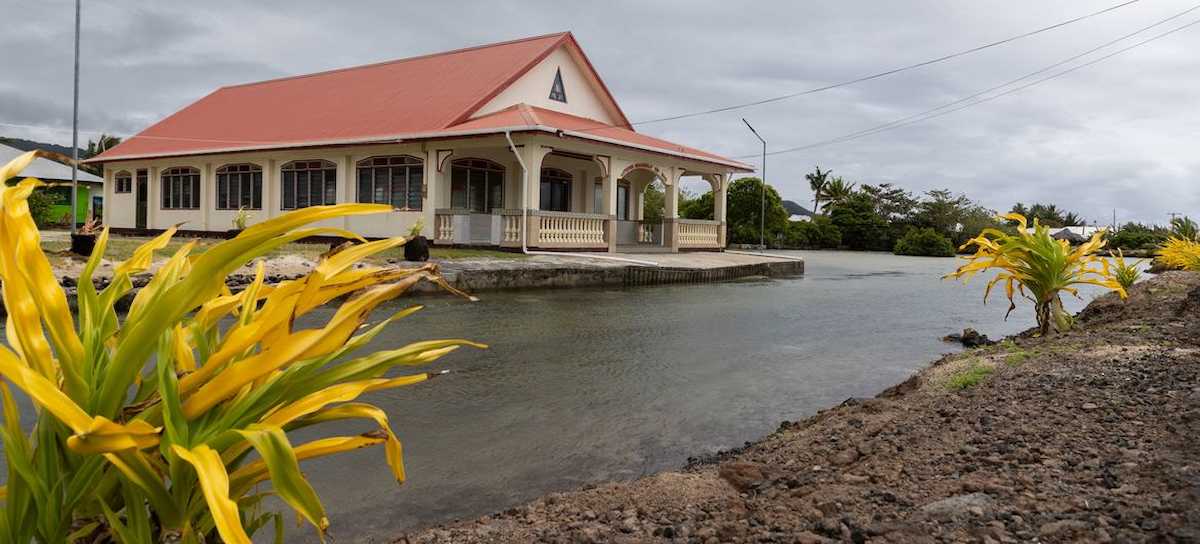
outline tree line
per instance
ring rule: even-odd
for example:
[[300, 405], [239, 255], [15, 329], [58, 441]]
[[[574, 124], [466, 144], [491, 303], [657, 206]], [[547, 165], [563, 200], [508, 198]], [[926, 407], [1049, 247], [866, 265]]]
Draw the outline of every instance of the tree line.
[[[769, 247], [797, 249], [841, 249], [892, 252], [915, 255], [953, 255], [956, 249], [988, 228], [1012, 232], [1016, 225], [999, 218], [997, 213], [965, 195], [944, 188], [915, 193], [891, 183], [870, 184], [851, 182], [818, 167], [805, 176], [814, 194], [813, 215], [808, 221], [791, 221], [783, 200], [774, 187], [766, 185], [765, 240]], [[729, 241], [734, 244], [758, 244], [760, 237], [762, 180], [756, 177], [744, 177], [733, 181], [729, 187], [727, 220]], [[1080, 226], [1086, 223], [1080, 215], [1051, 203], [1018, 203], [1009, 210], [1051, 227]], [[1112, 236], [1109, 246], [1133, 249], [1153, 246], [1166, 238], [1171, 229], [1129, 223]], [[679, 210], [682, 218], [713, 219], [713, 196], [711, 191], [698, 195], [682, 194]]]

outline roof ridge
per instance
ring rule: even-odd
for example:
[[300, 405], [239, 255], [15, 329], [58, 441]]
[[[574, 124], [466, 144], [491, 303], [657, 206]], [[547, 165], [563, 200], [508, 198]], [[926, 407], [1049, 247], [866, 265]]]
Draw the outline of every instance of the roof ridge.
[[264, 80], [223, 86], [218, 89], [231, 89], [305, 78], [376, 67], [455, 54], [496, 47], [555, 37], [560, 38], [570, 34], [569, 30], [541, 35], [521, 38], [499, 42], [477, 45], [451, 50], [389, 60], [304, 74], [300, 74]]

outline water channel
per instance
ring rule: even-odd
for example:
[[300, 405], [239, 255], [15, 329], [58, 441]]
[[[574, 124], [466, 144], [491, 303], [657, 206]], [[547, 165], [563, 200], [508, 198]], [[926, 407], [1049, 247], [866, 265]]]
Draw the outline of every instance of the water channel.
[[[369, 400], [387, 410], [404, 444], [410, 481], [399, 487], [390, 479], [381, 451], [367, 450], [308, 463], [305, 468], [330, 512], [334, 535], [342, 542], [386, 542], [400, 530], [502, 510], [545, 493], [612, 479], [626, 479], [681, 466], [689, 456], [740, 445], [772, 431], [781, 420], [797, 420], [852, 396], [869, 396], [901, 380], [955, 346], [940, 341], [941, 336], [970, 326], [995, 338], [1033, 326], [1033, 309], [1025, 303], [1004, 322], [1007, 303], [1000, 289], [990, 304], [982, 305], [983, 277], [966, 286], [939, 278], [955, 266], [955, 260], [843, 252], [797, 252], [807, 259], [807, 274], [800, 278], [699, 285], [486, 293], [474, 304], [448, 298], [426, 298], [427, 308], [375, 341], [381, 349], [420, 339], [463, 336], [491, 344], [487, 352], [459, 351], [435, 365], [454, 372], [429, 384], [375, 395]], [[1086, 304], [1073, 298], [1065, 302], [1073, 312]], [[1081, 294], [1090, 301], [1097, 291], [1090, 288]]]

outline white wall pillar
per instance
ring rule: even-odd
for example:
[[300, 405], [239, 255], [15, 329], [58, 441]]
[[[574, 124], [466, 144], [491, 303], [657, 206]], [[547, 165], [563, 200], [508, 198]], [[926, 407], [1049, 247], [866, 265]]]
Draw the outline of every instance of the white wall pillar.
[[201, 230], [207, 231], [210, 230], [210, 210], [215, 207], [215, 198], [216, 186], [214, 174], [213, 164], [210, 162], [203, 164], [201, 175], [201, 191], [199, 204], [201, 211]]

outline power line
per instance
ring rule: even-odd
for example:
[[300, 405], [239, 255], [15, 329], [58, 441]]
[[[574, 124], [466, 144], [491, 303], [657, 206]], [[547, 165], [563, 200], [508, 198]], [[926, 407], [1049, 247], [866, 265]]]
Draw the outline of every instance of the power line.
[[[928, 110], [873, 127], [849, 133], [833, 138], [799, 146], [769, 152], [768, 155], [774, 155], [795, 152], [853, 140], [939, 117], [1003, 97], [1039, 84], [1068, 74], [1198, 24], [1200, 20], [1194, 21], [1084, 63], [994, 95], [984, 97], [984, 95], [1044, 73], [1153, 28], [1159, 26], [1200, 8], [1200, 4], [1180, 13], [1064, 60], [1004, 83]], [[737, 159], [753, 159], [758, 154], [731, 157]], [[964, 105], [951, 109], [946, 109], [960, 104]]]
[[[624, 128], [724, 112], [781, 101], [797, 97], [821, 92], [872, 80], [942, 62], [1039, 34], [1125, 7], [1140, 0], [1131, 0], [1094, 12], [1021, 34], [928, 60], [853, 79], [774, 97], [706, 110], [628, 123]], [[581, 130], [599, 130], [612, 127], [607, 126]]]

